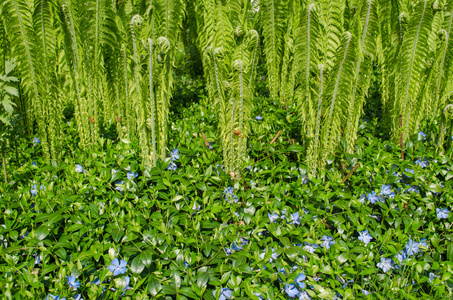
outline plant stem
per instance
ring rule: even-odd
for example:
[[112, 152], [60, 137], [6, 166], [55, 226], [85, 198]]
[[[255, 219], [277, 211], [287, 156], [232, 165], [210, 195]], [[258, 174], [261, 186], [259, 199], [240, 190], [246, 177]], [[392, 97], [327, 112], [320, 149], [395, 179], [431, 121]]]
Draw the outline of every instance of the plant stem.
[[6, 185], [7, 183], [7, 176], [6, 165], [5, 150], [4, 143], [2, 143], [2, 159], [3, 167], [4, 179]]

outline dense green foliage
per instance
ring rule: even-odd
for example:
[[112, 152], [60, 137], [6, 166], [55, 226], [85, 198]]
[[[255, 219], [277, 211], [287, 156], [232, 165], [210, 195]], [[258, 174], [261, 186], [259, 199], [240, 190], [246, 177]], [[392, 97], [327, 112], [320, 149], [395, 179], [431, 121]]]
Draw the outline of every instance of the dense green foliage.
[[0, 187], [0, 298], [12, 299], [189, 299], [432, 299], [453, 299], [453, 248], [452, 233], [453, 185], [453, 40], [450, 36], [453, 25], [453, 0], [319, 0], [121, 0], [5, 0], [0, 3], [0, 136], [3, 176]]

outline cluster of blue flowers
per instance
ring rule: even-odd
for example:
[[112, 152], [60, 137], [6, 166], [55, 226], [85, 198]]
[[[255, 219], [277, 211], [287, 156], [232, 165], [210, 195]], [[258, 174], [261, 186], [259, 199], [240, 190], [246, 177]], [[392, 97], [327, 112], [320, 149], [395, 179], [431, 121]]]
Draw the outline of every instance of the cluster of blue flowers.
[[[119, 260], [116, 258], [114, 258], [108, 268], [113, 274], [115, 276], [126, 273], [127, 268], [127, 263], [124, 259]], [[81, 284], [74, 275], [66, 276], [66, 280], [68, 285], [71, 290], [76, 290], [80, 288]], [[127, 290], [132, 289], [129, 285], [130, 283], [130, 277], [125, 275], [124, 280], [124, 285], [122, 289], [123, 292], [121, 296], [123, 296]], [[66, 298], [62, 298], [58, 295], [47, 294], [46, 300], [66, 300]], [[72, 297], [76, 300], [83, 300], [82, 295], [80, 294], [76, 294]], [[101, 282], [99, 278], [90, 283], [92, 284], [101, 285]], [[37, 255], [35, 256], [38, 257], [39, 262], [39, 256]], [[105, 289], [103, 286], [103, 293]], [[116, 289], [110, 288], [114, 291]], [[36, 264], [36, 257], [35, 262]]]
[[377, 267], [381, 268], [384, 273], [386, 273], [392, 269], [400, 269], [400, 264], [402, 265], [406, 259], [419, 253], [420, 251], [419, 245], [426, 248], [428, 247], [426, 240], [422, 238], [420, 242], [416, 242], [411, 239], [410, 238], [407, 244], [406, 243], [405, 249], [398, 252], [395, 257], [396, 261], [390, 258], [381, 257], [380, 261], [377, 265]]

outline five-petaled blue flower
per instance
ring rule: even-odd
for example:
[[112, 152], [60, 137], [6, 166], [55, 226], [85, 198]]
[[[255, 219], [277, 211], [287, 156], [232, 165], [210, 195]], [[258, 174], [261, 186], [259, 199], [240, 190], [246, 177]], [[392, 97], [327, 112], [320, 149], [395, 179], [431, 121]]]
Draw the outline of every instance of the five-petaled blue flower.
[[175, 163], [171, 162], [170, 163], [167, 168], [168, 170], [175, 171], [177, 169], [177, 165]]
[[296, 284], [286, 284], [285, 289], [286, 294], [291, 298], [297, 297], [296, 296], [299, 292], [299, 291], [296, 286]]
[[417, 159], [415, 162], [416, 165], [418, 165], [423, 168], [427, 167], [429, 164], [429, 162], [426, 158], [422, 160], [421, 159]]
[[262, 116], [258, 115], [254, 118], [257, 120], [261, 120], [264, 118]]
[[35, 144], [39, 144], [40, 142], [40, 141], [39, 137], [34, 137], [33, 140], [34, 145]]
[[171, 157], [173, 161], [178, 160], [180, 156], [178, 150], [179, 149], [173, 149], [170, 154]]
[[364, 231], [359, 232], [359, 237], [357, 238], [366, 244], [368, 244], [373, 238], [368, 232], [368, 230], [364, 230]]
[[[231, 299], [232, 295], [232, 293], [230, 289], [228, 288], [221, 288], [220, 295], [218, 299], [216, 300], [222, 300]], [[213, 292], [213, 296], [215, 297], [216, 293], [215, 289]]]
[[121, 274], [124, 274], [126, 271], [126, 267], [127, 263], [125, 260], [121, 259], [121, 261], [117, 261], [119, 260], [116, 258], [114, 259], [113, 259], [110, 266], [108, 266], [108, 269], [112, 272], [114, 276]]
[[296, 277], [295, 282], [299, 287], [300, 289], [304, 289], [305, 287], [305, 283], [303, 282], [306, 278], [305, 274], [303, 273], [301, 273]]
[[393, 267], [393, 263], [392, 259], [388, 258], [381, 257], [381, 262], [378, 263], [377, 266], [378, 267], [382, 269], [384, 273], [388, 272]]
[[323, 240], [322, 244], [321, 244], [324, 248], [328, 249], [332, 246], [331, 245], [335, 244], [335, 240], [334, 242], [333, 237], [329, 236], [323, 235], [324, 236], [320, 239]]
[[79, 164], [77, 164], [75, 168], [75, 172], [82, 173], [83, 171], [83, 166]]
[[230, 203], [230, 201], [231, 203], [230, 198], [232, 198], [235, 204], [236, 203], [238, 202], [238, 197], [234, 194], [234, 190], [233, 187], [227, 187], [224, 191], [225, 196], [225, 200]]
[[69, 276], [66, 276], [67, 281], [68, 285], [72, 288], [75, 288], [76, 289], [80, 287], [80, 282], [76, 281], [76, 277], [73, 275]]
[[436, 212], [438, 220], [439, 219], [444, 219], [448, 218], [449, 212], [450, 211], [446, 208], [436, 208]]
[[127, 173], [127, 178], [132, 181], [133, 179], [138, 177], [138, 173], [137, 172], [133, 172], [129, 171]]
[[83, 300], [82, 295], [80, 294], [76, 294], [73, 296], [74, 300]]
[[268, 218], [269, 218], [271, 223], [275, 222], [279, 217], [279, 215], [278, 214], [273, 212], [272, 214], [268, 212]]

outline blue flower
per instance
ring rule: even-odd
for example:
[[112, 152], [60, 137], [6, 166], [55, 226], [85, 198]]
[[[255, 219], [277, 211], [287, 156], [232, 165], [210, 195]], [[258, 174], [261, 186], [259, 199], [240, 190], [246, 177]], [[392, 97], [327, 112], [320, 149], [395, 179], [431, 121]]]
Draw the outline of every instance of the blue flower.
[[232, 243], [231, 249], [235, 251], [239, 251], [243, 249], [242, 247], [237, 245], [236, 243]]
[[234, 189], [231, 187], [227, 187], [224, 191], [225, 197], [225, 199], [228, 203], [232, 202], [230, 200], [231, 197], [234, 201], [234, 203], [237, 203], [238, 201], [238, 197], [234, 195]]
[[410, 185], [410, 186], [407, 190], [407, 192], [412, 192], [419, 193], [419, 189], [418, 187], [414, 185]]
[[328, 249], [332, 246], [331, 245], [335, 244], [335, 240], [334, 242], [333, 237], [329, 236], [323, 235], [324, 236], [320, 239], [323, 240], [322, 244], [320, 245], [324, 248]]
[[392, 187], [388, 184], [386, 185], [382, 185], [381, 188], [381, 194], [384, 195], [388, 196], [389, 195], [392, 193], [391, 188]]
[[42, 264], [40, 258], [39, 254], [35, 253], [34, 255], [35, 259], [35, 265], [39, 265]]
[[175, 163], [171, 162], [170, 163], [167, 168], [168, 170], [175, 171], [177, 169], [177, 165]]
[[130, 282], [130, 278], [131, 277], [127, 276], [123, 279], [125, 279], [125, 284], [123, 288], [122, 287], [123, 293], [120, 295], [123, 296], [127, 290], [131, 289], [133, 288], [129, 287]]
[[257, 120], [261, 120], [264, 118], [262, 116], [258, 115], [254, 118]]
[[122, 181], [116, 181], [114, 182], [115, 186], [115, 190], [120, 191], [120, 192], [124, 190], [123, 185], [124, 185], [124, 181], [120, 180]]
[[285, 289], [286, 294], [291, 298], [297, 297], [296, 296], [299, 292], [295, 284], [286, 284]]
[[295, 212], [297, 213], [294, 213], [290, 215], [291, 219], [291, 220], [290, 224], [297, 225], [295, 224], [299, 225], [300, 223], [300, 219], [299, 212]]
[[126, 267], [127, 263], [125, 260], [121, 259], [120, 263], [116, 257], [115, 259], [113, 259], [110, 266], [108, 266], [108, 269], [112, 272], [114, 276], [116, 276], [120, 274], [124, 274], [126, 271]]
[[33, 140], [33, 142], [35, 145], [40, 143], [40, 141], [39, 137], [34, 137]]
[[68, 285], [72, 288], [75, 288], [76, 289], [80, 287], [80, 282], [76, 281], [76, 277], [73, 275], [69, 276], [66, 276], [67, 281]]
[[33, 160], [32, 165], [37, 166], [37, 165]]
[[423, 139], [426, 140], [426, 133], [425, 133], [421, 131], [419, 133], [422, 137], [423, 135]]
[[434, 279], [435, 281], [435, 278], [439, 278], [441, 276], [438, 276], [433, 273], [429, 273], [429, 280], [431, 283]]
[[279, 215], [278, 214], [273, 212], [271, 215], [268, 211], [268, 217], [270, 221], [270, 223], [272, 223], [276, 222], [276, 221], [279, 217]]
[[[231, 299], [232, 295], [232, 293], [230, 289], [228, 288], [221, 288], [220, 295], [218, 299], [216, 300], [222, 300]], [[216, 293], [215, 289], [213, 292], [213, 296], [215, 297]]]
[[400, 263], [401, 265], [407, 257], [406, 252], [404, 251], [400, 251], [400, 253], [399, 251], [395, 257]]
[[416, 165], [418, 165], [423, 168], [427, 167], [429, 165], [429, 161], [425, 159], [422, 160], [418, 159], [415, 162]]
[[372, 191], [372, 192], [368, 194], [368, 200], [373, 204], [380, 201], [383, 202], [382, 196], [381, 198], [379, 195], [377, 195], [375, 191]]
[[439, 219], [447, 219], [449, 215], [449, 210], [446, 208], [436, 208], [436, 212], [438, 220]]
[[79, 164], [77, 164], [75, 168], [75, 172], [82, 173], [83, 171], [83, 166]]
[[60, 296], [59, 295], [55, 295], [55, 296], [51, 294], [49, 294], [46, 298], [46, 300], [66, 300], [66, 298], [60, 298]]
[[412, 169], [410, 169], [406, 168], [405, 171], [406, 172], [410, 173], [415, 174], [415, 171]]
[[393, 263], [392, 259], [388, 258], [381, 257], [381, 262], [378, 263], [377, 266], [378, 267], [382, 269], [384, 273], [388, 272], [393, 267]]
[[191, 265], [186, 261], [184, 259], [184, 264], [185, 268], [189, 267]]
[[31, 195], [33, 196], [37, 195], [37, 191], [38, 193], [36, 185], [33, 185], [30, 191]]
[[297, 295], [299, 298], [299, 300], [307, 300], [311, 299], [311, 298], [307, 292], [306, 291], [302, 291]]
[[[271, 248], [272, 254], [271, 253], [271, 257], [268, 262], [268, 263], [272, 263], [272, 261], [277, 259], [278, 256], [277, 253], [276, 253], [274, 248]], [[262, 250], [264, 251], [260, 254], [260, 258], [263, 259], [264, 259], [266, 252], [266, 250]]]
[[178, 150], [179, 149], [173, 149], [170, 154], [171, 157], [173, 161], [178, 160], [180, 156]]
[[304, 246], [303, 249], [308, 252], [313, 253], [315, 252], [318, 247], [319, 249], [319, 245], [318, 244], [314, 244], [306, 242], [304, 242]]
[[213, 149], [213, 144], [214, 146], [215, 142], [208, 142], [209, 148], [212, 149]]
[[359, 232], [359, 237], [357, 238], [366, 244], [368, 244], [373, 238], [368, 232], [368, 230], [364, 230], [364, 231]]
[[76, 294], [73, 296], [74, 300], [83, 300], [82, 295], [80, 294]]
[[127, 178], [132, 181], [133, 179], [138, 177], [138, 173], [137, 172], [133, 172], [129, 171], [127, 173]]
[[303, 281], [307, 278], [306, 277], [304, 273], [301, 273], [296, 277], [295, 282], [299, 287], [300, 289], [304, 289], [306, 285], [305, 284]]
[[409, 256], [411, 256], [418, 253], [419, 251], [419, 243], [414, 241], [410, 239], [409, 238], [409, 242], [406, 245], [405, 250], [406, 248], [406, 254]]
[[226, 248], [224, 249], [227, 256], [231, 255], [232, 252], [230, 248]]

